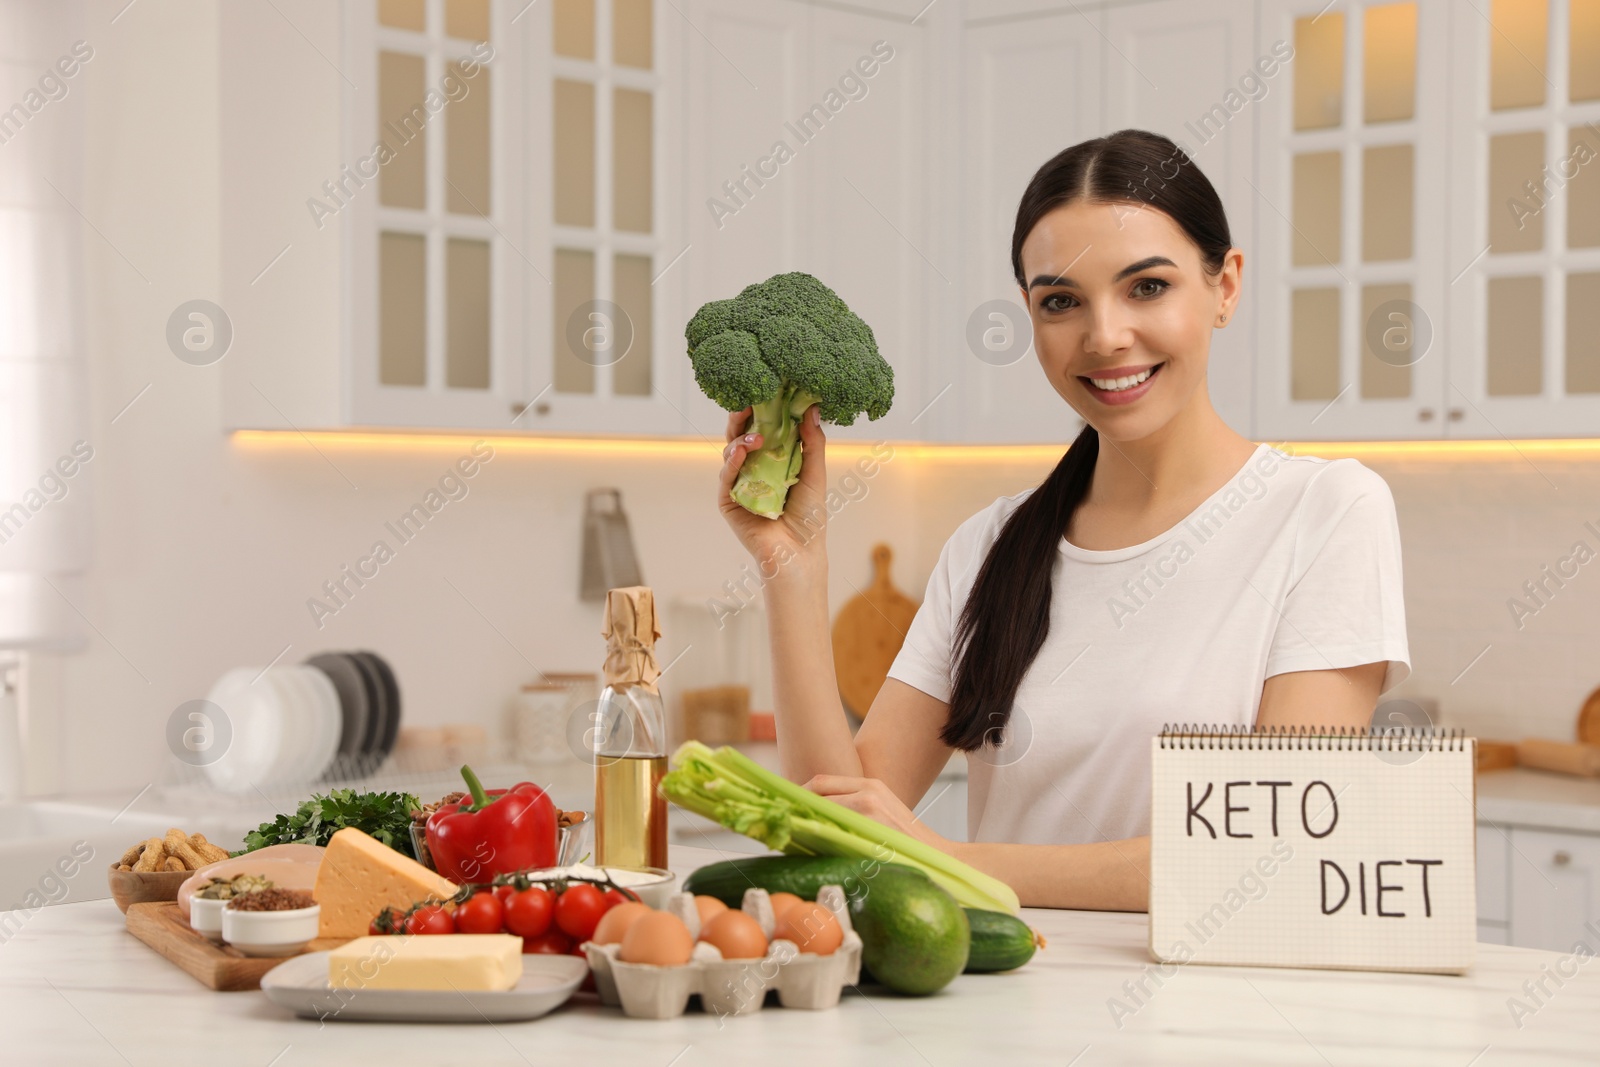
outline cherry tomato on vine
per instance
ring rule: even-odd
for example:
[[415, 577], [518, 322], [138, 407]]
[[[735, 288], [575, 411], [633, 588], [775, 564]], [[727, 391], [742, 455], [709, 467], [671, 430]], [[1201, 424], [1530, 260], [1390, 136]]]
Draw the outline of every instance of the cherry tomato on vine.
[[511, 896], [503, 906], [503, 923], [507, 931], [524, 939], [541, 937], [550, 929], [554, 905], [552, 894], [545, 887], [533, 886]]
[[600, 919], [608, 908], [603, 894], [595, 885], [587, 883], [576, 883], [570, 885], [557, 899], [555, 905], [555, 923], [560, 930], [581, 943], [591, 938]]
[[604, 896], [607, 910], [618, 905], [629, 901], [635, 899], [626, 895], [620, 890], [616, 888], [606, 889]]
[[542, 935], [523, 938], [523, 954], [568, 954], [573, 946], [572, 940], [561, 931], [552, 929]]
[[470, 934], [496, 934], [503, 931], [503, 905], [498, 896], [492, 892], [480, 891], [456, 909], [454, 918], [456, 932]]
[[508, 902], [510, 898], [517, 892], [515, 886], [508, 884], [498, 886], [494, 887], [493, 893], [500, 901], [502, 905]]
[[407, 920], [405, 926], [406, 932], [413, 935], [428, 934], [450, 934], [456, 932], [455, 924], [450, 914], [440, 905], [426, 905], [413, 913]]

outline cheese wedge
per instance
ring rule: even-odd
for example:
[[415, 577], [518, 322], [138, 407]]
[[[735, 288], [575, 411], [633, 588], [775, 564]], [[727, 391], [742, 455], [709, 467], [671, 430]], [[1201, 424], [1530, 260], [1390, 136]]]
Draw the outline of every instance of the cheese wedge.
[[329, 952], [329, 986], [335, 990], [386, 989], [390, 990], [503, 991], [513, 988], [523, 975], [522, 938], [507, 934], [457, 934], [453, 935], [363, 936]]
[[449, 898], [458, 891], [455, 884], [357, 829], [345, 827], [331, 837], [318, 868], [312, 896], [321, 907], [318, 937], [345, 939], [366, 936], [371, 922], [385, 906], [403, 910], [427, 898]]

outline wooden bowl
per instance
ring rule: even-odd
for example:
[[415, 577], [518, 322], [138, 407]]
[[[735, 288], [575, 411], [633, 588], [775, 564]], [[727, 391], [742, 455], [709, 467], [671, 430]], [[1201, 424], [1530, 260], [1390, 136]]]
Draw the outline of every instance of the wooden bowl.
[[194, 872], [188, 870], [145, 872], [119, 871], [114, 863], [109, 869], [109, 884], [113, 900], [121, 912], [126, 913], [130, 905], [136, 903], [176, 901], [179, 888]]

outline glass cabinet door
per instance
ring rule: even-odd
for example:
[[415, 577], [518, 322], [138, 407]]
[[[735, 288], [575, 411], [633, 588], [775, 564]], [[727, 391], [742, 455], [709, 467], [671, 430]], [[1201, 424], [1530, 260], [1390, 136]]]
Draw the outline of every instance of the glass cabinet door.
[[1480, 14], [1457, 18], [1453, 31], [1455, 121], [1452, 126], [1451, 353], [1448, 393], [1450, 435], [1468, 438], [1590, 436], [1600, 433], [1600, 125], [1600, 3], [1595, 0], [1491, 0]]
[[688, 319], [673, 269], [686, 244], [662, 206], [667, 200], [677, 138], [669, 129], [668, 89], [678, 68], [653, 0], [552, 0], [528, 12], [539, 60], [529, 66], [532, 143], [530, 147], [532, 258], [536, 266], [528, 282], [530, 376], [516, 428], [616, 435], [678, 433], [686, 428], [676, 397], [683, 369], [667, 360], [682, 349], [670, 324]]
[[1269, 439], [1420, 438], [1439, 436], [1443, 420], [1445, 282], [1440, 257], [1447, 217], [1440, 189], [1445, 179], [1447, 5], [1430, 0], [1399, 2], [1276, 2], [1263, 7], [1263, 49], [1285, 41], [1294, 51], [1262, 98], [1257, 199], [1259, 254], [1247, 287], [1258, 308], [1256, 433]]
[[348, 418], [352, 424], [492, 428], [509, 421], [508, 400], [522, 391], [523, 363], [516, 303], [520, 211], [514, 191], [515, 129], [522, 106], [507, 68], [516, 61], [515, 30], [492, 0], [379, 0], [347, 9], [348, 116], [344, 166], [322, 190], [321, 202], [348, 227], [352, 331]]
[[679, 434], [685, 425], [671, 398], [680, 376], [659, 358], [660, 323], [686, 320], [681, 293], [668, 271], [685, 244], [664, 205], [677, 152], [668, 103], [679, 67], [672, 33], [663, 32], [653, 0], [356, 0], [345, 7], [348, 128], [342, 153], [352, 161], [325, 190], [328, 209], [348, 238], [351, 318], [347, 421], [353, 424], [624, 435]]

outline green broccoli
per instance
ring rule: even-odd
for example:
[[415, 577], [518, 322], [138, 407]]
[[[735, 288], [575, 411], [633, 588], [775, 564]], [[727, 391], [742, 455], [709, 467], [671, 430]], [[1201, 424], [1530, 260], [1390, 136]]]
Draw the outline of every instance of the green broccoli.
[[811, 404], [819, 404], [822, 421], [849, 426], [863, 410], [874, 421], [889, 411], [893, 398], [893, 370], [878, 351], [872, 331], [831, 289], [809, 274], [792, 271], [746, 287], [737, 297], [704, 304], [686, 326], [685, 334], [696, 380], [703, 392], [727, 411], [753, 407], [750, 430], [762, 434], [762, 448], [747, 455], [730, 495], [752, 513], [776, 520], [782, 515], [789, 486], [797, 482], [802, 462], [799, 421]]

